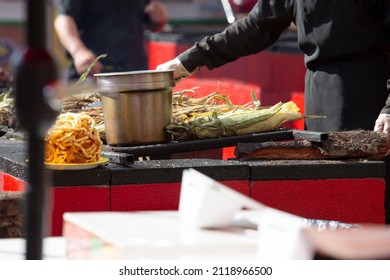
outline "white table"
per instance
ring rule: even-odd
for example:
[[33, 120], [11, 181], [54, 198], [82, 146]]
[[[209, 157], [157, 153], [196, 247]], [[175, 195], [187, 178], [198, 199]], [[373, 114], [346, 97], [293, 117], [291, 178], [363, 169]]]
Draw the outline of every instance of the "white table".
[[64, 235], [67, 239], [67, 256], [71, 259], [160, 259], [170, 260], [201, 259], [256, 259], [257, 249], [257, 231], [234, 227], [219, 229], [199, 229], [188, 226], [180, 221], [177, 211], [141, 211], [139, 212], [102, 212], [64, 213]]
[[[0, 260], [21, 260], [25, 259], [25, 254], [26, 240], [22, 238], [5, 238], [0, 240]], [[65, 255], [66, 245], [65, 238], [61, 237], [46, 237], [43, 242], [43, 260], [62, 260], [66, 258]]]

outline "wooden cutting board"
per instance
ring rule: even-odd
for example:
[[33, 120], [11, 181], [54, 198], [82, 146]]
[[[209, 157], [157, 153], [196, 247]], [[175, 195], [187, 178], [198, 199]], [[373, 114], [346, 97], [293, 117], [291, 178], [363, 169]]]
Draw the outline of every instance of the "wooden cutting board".
[[237, 144], [235, 152], [236, 158], [244, 160], [257, 159], [332, 159], [355, 158], [366, 158], [376, 160], [382, 159], [388, 153], [387, 138], [385, 133], [361, 130], [355, 130], [353, 131], [329, 132], [326, 140], [319, 142], [314, 142], [303, 140], [282, 141], [258, 143], [241, 143]]

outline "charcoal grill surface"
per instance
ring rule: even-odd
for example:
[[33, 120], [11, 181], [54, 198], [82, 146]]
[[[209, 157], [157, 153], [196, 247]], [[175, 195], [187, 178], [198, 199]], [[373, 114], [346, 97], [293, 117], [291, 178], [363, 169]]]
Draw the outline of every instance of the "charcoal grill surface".
[[135, 157], [153, 156], [162, 155], [169, 155], [175, 153], [187, 152], [212, 149], [235, 146], [239, 143], [262, 142], [273, 141], [290, 140], [294, 140], [293, 130], [287, 129], [281, 129], [281, 130], [269, 132], [246, 135], [226, 137], [207, 139], [185, 141], [177, 142], [179, 141], [174, 141], [166, 143], [138, 146], [129, 146], [125, 147], [121, 146], [113, 146], [107, 145], [103, 146], [103, 151], [131, 154]]

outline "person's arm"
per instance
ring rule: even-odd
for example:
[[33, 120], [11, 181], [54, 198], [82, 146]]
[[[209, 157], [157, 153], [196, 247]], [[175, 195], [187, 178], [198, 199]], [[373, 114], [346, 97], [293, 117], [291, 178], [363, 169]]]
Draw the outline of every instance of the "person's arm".
[[291, 20], [284, 5], [283, 1], [259, 1], [248, 15], [240, 19], [229, 26], [222, 32], [204, 38], [187, 50], [180, 54], [173, 60], [160, 65], [156, 68], [161, 70], [168, 69], [176, 69], [175, 74], [184, 73], [191, 73], [197, 69], [204, 66], [211, 70], [233, 61], [243, 56], [254, 54], [259, 52], [270, 46], [277, 41], [283, 31], [290, 26]]
[[[73, 58], [76, 70], [80, 74], [84, 73], [91, 64], [96, 58], [96, 55], [89, 50], [82, 41], [79, 36], [77, 26], [74, 20], [71, 16], [61, 14], [56, 17], [54, 22], [54, 26], [60, 42], [63, 46]], [[94, 68], [89, 74], [92, 75], [101, 71], [103, 67], [101, 63], [97, 62]]]

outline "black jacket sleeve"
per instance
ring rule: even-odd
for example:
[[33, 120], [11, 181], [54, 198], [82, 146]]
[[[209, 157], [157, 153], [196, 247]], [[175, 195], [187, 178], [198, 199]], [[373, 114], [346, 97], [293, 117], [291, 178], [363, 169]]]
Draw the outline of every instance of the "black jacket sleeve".
[[270, 46], [277, 41], [281, 34], [291, 23], [291, 19], [287, 13], [284, 5], [284, 1], [263, 0], [258, 2], [248, 15], [229, 26], [222, 32], [211, 36], [207, 36], [186, 51], [179, 55], [179, 58], [185, 68], [190, 72], [199, 67], [206, 66], [210, 70], [247, 55], [254, 54], [263, 50]]

